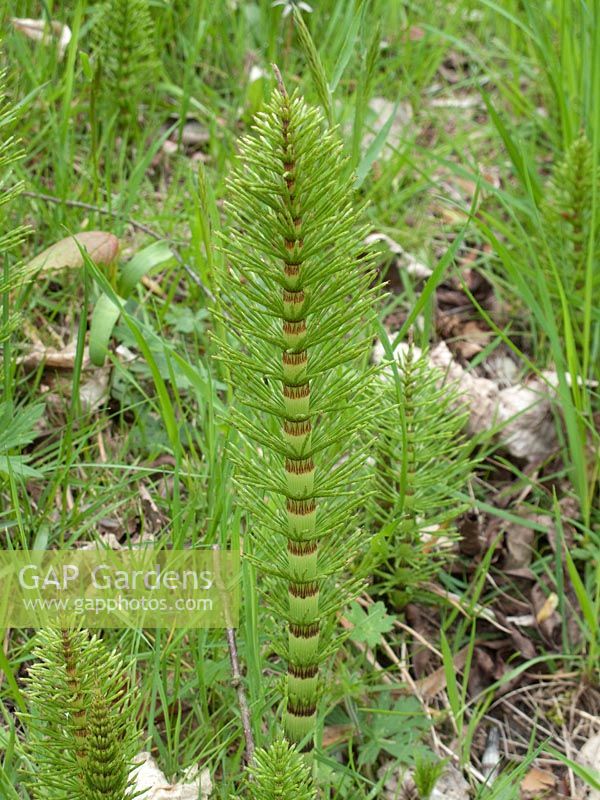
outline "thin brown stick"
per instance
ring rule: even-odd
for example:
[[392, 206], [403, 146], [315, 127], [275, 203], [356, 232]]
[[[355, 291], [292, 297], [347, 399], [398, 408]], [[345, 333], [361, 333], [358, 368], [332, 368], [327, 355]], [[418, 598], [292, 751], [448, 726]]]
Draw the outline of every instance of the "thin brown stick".
[[247, 764], [251, 762], [254, 755], [255, 747], [250, 718], [250, 708], [245, 694], [243, 682], [241, 674], [237, 648], [236, 637], [234, 628], [227, 628], [226, 632], [231, 665], [232, 673], [231, 685], [235, 688], [237, 695], [243, 729], [246, 742], [246, 758]]
[[250, 717], [250, 710], [245, 692], [238, 654], [235, 630], [232, 623], [229, 599], [221, 574], [221, 566], [219, 558], [220, 548], [218, 544], [213, 544], [212, 549], [214, 553], [213, 563], [215, 571], [216, 586], [220, 590], [225, 613], [226, 633], [232, 673], [231, 685], [236, 691], [246, 746], [246, 762], [250, 763], [254, 757], [255, 746]]

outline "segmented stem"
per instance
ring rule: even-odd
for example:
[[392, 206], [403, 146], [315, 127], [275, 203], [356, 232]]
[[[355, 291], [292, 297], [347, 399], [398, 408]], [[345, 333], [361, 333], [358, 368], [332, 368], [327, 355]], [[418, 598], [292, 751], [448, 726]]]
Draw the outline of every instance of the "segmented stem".
[[283, 374], [282, 392], [284, 405], [283, 436], [294, 456], [285, 459], [288, 537], [287, 549], [290, 579], [288, 587], [289, 609], [288, 638], [289, 653], [287, 706], [284, 721], [286, 733], [294, 741], [300, 741], [314, 730], [316, 711], [320, 625], [319, 619], [318, 542], [315, 536], [317, 513], [317, 503], [313, 495], [316, 469], [311, 453], [312, 425], [310, 417], [310, 382], [307, 378], [309, 354], [304, 344], [308, 331], [308, 323], [304, 316], [305, 296], [303, 285], [303, 246], [301, 206], [296, 190], [296, 170], [295, 137], [287, 94], [280, 83], [283, 100], [281, 107], [282, 159], [286, 206], [289, 216], [289, 223], [284, 238], [286, 256], [283, 267], [284, 278], [282, 293], [284, 316], [282, 322], [283, 337], [286, 347], [282, 354]]
[[243, 138], [240, 145], [241, 161], [228, 182], [232, 198], [228, 205], [236, 225], [224, 247], [233, 267], [223, 280], [230, 299], [228, 324], [235, 344], [220, 342], [221, 355], [231, 366], [237, 401], [231, 417], [246, 441], [242, 449], [229, 450], [237, 469], [242, 501], [252, 518], [257, 564], [265, 567], [268, 602], [286, 627], [272, 644], [288, 665], [284, 727], [288, 740], [307, 743], [315, 729], [320, 664], [326, 662], [337, 646], [333, 616], [358, 591], [361, 576], [345, 573], [363, 539], [355, 517], [362, 497], [348, 490], [361, 479], [369, 449], [359, 443], [374, 417], [371, 373], [358, 365], [371, 346], [361, 322], [370, 310], [373, 297], [372, 255], [364, 243], [366, 231], [352, 202], [352, 180], [344, 161], [341, 144], [318, 110], [309, 108], [296, 93], [289, 98], [281, 81], [265, 112], [256, 116], [255, 135]]

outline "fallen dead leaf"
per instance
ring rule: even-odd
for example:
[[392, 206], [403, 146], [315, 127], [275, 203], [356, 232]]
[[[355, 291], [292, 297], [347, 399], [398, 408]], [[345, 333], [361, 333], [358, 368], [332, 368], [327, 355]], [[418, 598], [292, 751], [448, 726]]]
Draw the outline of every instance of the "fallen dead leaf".
[[[416, 684], [419, 688], [420, 692], [424, 698], [430, 699], [446, 688], [447, 684], [447, 673], [445, 667], [441, 666], [425, 677], [417, 680]], [[461, 670], [465, 665], [470, 646], [469, 645], [462, 648], [453, 658], [453, 664], [457, 672]]]
[[535, 532], [529, 527], [515, 523], [511, 523], [506, 526], [505, 533], [505, 540], [506, 554], [503, 563], [503, 570], [509, 570], [522, 569], [530, 566], [533, 554], [533, 545], [535, 536]]
[[[56, 348], [46, 347], [42, 342], [36, 342], [26, 354], [18, 357], [17, 362], [23, 364], [27, 370], [34, 370], [41, 365], [45, 370], [57, 370], [57, 372], [45, 374], [49, 384], [46, 389], [49, 393], [46, 399], [51, 403], [61, 408], [65, 398], [70, 397], [72, 389], [72, 378], [64, 373], [74, 369], [77, 356], [77, 340], [75, 338], [62, 348]], [[105, 402], [108, 392], [112, 367], [108, 365], [102, 368], [91, 368], [89, 349], [86, 345], [84, 349], [81, 367], [85, 378], [79, 386], [79, 397], [82, 409], [87, 413], [95, 411]]]
[[[588, 739], [579, 752], [576, 757], [576, 761], [583, 766], [593, 769], [600, 775], [600, 732]], [[600, 790], [593, 787], [589, 787], [585, 800], [600, 800]]]
[[535, 378], [527, 383], [519, 383], [501, 390], [497, 383], [491, 379], [478, 377], [466, 370], [456, 361], [445, 343], [441, 341], [430, 353], [431, 363], [446, 374], [446, 380], [458, 385], [459, 390], [469, 407], [468, 432], [475, 434], [498, 427], [497, 438], [511, 455], [532, 462], [543, 460], [555, 452], [557, 447], [557, 439], [551, 404], [551, 391], [542, 380]]
[[[69, 370], [74, 368], [77, 350], [77, 340], [73, 339], [62, 349], [47, 347], [40, 343], [35, 343], [29, 352], [18, 358], [18, 363], [23, 363], [27, 369], [31, 369], [35, 368], [41, 364], [48, 368]], [[89, 367], [90, 363], [88, 347], [84, 348], [82, 364], [83, 369]]]
[[322, 744], [324, 748], [333, 746], [345, 742], [347, 742], [350, 736], [355, 730], [353, 725], [341, 724], [329, 725], [324, 728], [323, 735]]
[[397, 268], [420, 280], [427, 279], [432, 274], [432, 270], [415, 256], [405, 251], [400, 244], [383, 232], [377, 232], [367, 236], [364, 243], [369, 244], [377, 242], [383, 242], [388, 248], [391, 253], [397, 256], [396, 263]]
[[67, 25], [56, 21], [52, 21], [49, 26], [47, 20], [42, 19], [16, 18], [12, 17], [11, 22], [14, 28], [32, 40], [46, 44], [56, 41], [57, 43], [59, 58], [62, 58], [72, 37], [71, 29]]
[[470, 796], [470, 788], [469, 784], [461, 772], [450, 763], [445, 769], [442, 775], [436, 783], [434, 788], [430, 795], [430, 800], [467, 800]]
[[520, 784], [521, 792], [527, 795], [531, 794], [533, 795], [553, 789], [556, 783], [556, 779], [553, 774], [539, 769], [533, 766], [525, 776]]
[[136, 764], [139, 765], [134, 774], [134, 792], [143, 792], [144, 800], [207, 800], [212, 792], [212, 783], [208, 769], [204, 769], [198, 774], [198, 768], [189, 771], [182, 781], [172, 784], [168, 781], [149, 752], [141, 752], [136, 759]]
[[552, 592], [547, 595], [540, 584], [536, 582], [531, 590], [531, 601], [537, 624], [540, 631], [549, 642], [554, 641], [554, 636], [560, 632], [561, 622], [561, 618], [556, 609], [558, 606], [558, 596]]
[[[98, 537], [104, 548], [117, 551], [123, 549], [121, 544], [115, 533], [111, 532], [102, 532]], [[98, 541], [83, 542], [79, 548], [80, 550], [93, 550], [98, 549]], [[105, 520], [102, 524], [106, 524]]]
[[82, 409], [87, 413], [91, 413], [103, 405], [108, 393], [110, 378], [112, 368], [111, 365], [95, 369], [87, 380], [80, 385], [79, 393], [79, 397]]
[[33, 258], [27, 266], [28, 273], [40, 272], [44, 274], [67, 268], [82, 268], [84, 261], [79, 247], [86, 250], [90, 257], [96, 264], [107, 265], [113, 262], [118, 254], [119, 246], [119, 239], [111, 233], [100, 231], [87, 231], [67, 237], [54, 244]]
[[207, 145], [210, 140], [210, 134], [206, 127], [196, 120], [187, 120], [183, 127], [181, 134], [182, 143], [187, 147], [192, 148], [199, 148]]

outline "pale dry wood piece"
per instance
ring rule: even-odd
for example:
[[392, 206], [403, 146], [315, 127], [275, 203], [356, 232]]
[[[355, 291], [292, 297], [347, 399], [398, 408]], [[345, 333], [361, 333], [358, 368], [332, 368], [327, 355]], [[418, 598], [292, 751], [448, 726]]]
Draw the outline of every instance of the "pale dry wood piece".
[[99, 455], [99, 459], [101, 463], [106, 464], [107, 462], [107, 458], [102, 431], [99, 431], [97, 435], [97, 440]]
[[46, 19], [17, 18], [13, 17], [11, 23], [15, 29], [34, 41], [49, 44], [55, 42], [57, 43], [59, 59], [62, 59], [69, 43], [72, 37], [72, 32], [68, 25], [52, 20], [49, 25]]
[[134, 792], [143, 793], [144, 800], [207, 800], [211, 795], [213, 788], [209, 770], [194, 768], [188, 771], [181, 781], [172, 784], [166, 778], [149, 752], [142, 752], [135, 759], [136, 767], [133, 774], [134, 780]]
[[[595, 735], [591, 736], [580, 750], [576, 757], [577, 762], [584, 766], [595, 770], [600, 774], [600, 719], [596, 719], [596, 728], [599, 732]], [[589, 787], [586, 800], [600, 800], [600, 790]]]
[[[69, 370], [73, 369], [75, 363], [77, 348], [77, 342], [75, 338], [70, 342], [61, 348], [46, 347], [36, 343], [28, 352], [17, 359], [17, 363], [23, 363], [27, 369], [38, 367], [41, 363], [46, 367], [51, 368]], [[90, 364], [89, 353], [87, 345], [84, 349], [82, 364], [82, 369], [88, 368]]]
[[[474, 435], [493, 430], [499, 443], [513, 456], [534, 463], [541, 461], [556, 452], [558, 444], [553, 408], [558, 378], [555, 373], [549, 371], [507, 387], [502, 387], [502, 380], [493, 380], [488, 377], [479, 377], [461, 366], [454, 358], [446, 343], [442, 341], [429, 352], [430, 367], [439, 373], [439, 385], [447, 384], [458, 388], [459, 396], [456, 402], [457, 407], [467, 407], [469, 414], [466, 427], [467, 433]], [[377, 341], [373, 354], [373, 361], [380, 364], [385, 358], [385, 352], [381, 343]], [[396, 350], [396, 358], [402, 359], [407, 349], [406, 343], [401, 343]], [[414, 347], [415, 358], [420, 357], [421, 351]]]

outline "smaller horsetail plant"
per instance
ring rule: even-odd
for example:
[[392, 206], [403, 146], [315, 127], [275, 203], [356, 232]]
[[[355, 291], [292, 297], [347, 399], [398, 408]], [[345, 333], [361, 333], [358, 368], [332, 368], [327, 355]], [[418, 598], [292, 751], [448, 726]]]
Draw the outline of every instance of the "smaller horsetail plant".
[[[11, 334], [19, 326], [19, 316], [12, 311], [10, 293], [25, 281], [27, 276], [24, 266], [19, 263], [10, 263], [10, 254], [24, 239], [29, 229], [25, 226], [15, 226], [10, 218], [10, 203], [19, 195], [23, 184], [14, 179], [13, 167], [23, 156], [17, 139], [12, 134], [17, 125], [18, 117], [17, 111], [5, 98], [6, 73], [0, 69], [0, 258], [2, 262], [0, 282], [0, 294], [2, 298], [2, 316], [0, 320], [0, 343], [7, 343]], [[0, 369], [9, 373], [10, 354], [8, 345], [5, 344], [3, 361]], [[5, 383], [11, 378], [7, 373]]]
[[234, 223], [224, 249], [232, 265], [223, 287], [227, 302], [227, 324], [233, 339], [222, 344], [221, 355], [230, 368], [235, 391], [231, 420], [245, 442], [241, 450], [232, 452], [242, 501], [249, 514], [253, 559], [265, 576], [264, 593], [273, 615], [285, 623], [273, 646], [287, 662], [284, 728], [288, 740], [312, 747], [320, 690], [319, 667], [336, 649], [335, 613], [358, 592], [362, 580], [346, 570], [362, 544], [355, 516], [365, 500], [367, 438], [376, 417], [373, 371], [367, 364], [372, 343], [370, 318], [377, 289], [373, 285], [373, 257], [364, 246], [366, 231], [352, 202], [352, 179], [338, 139], [318, 109], [309, 107], [298, 94], [288, 95], [278, 72], [278, 86], [264, 111], [255, 118], [254, 135], [241, 139], [239, 162], [229, 181], [229, 210]]
[[[249, 766], [247, 771], [246, 790], [243, 796], [249, 800], [308, 800], [316, 800], [316, 794], [311, 775], [310, 769], [299, 752], [284, 739], [280, 739], [273, 742], [268, 749], [260, 749], [255, 752], [253, 761]], [[229, 800], [239, 800], [232, 796]]]
[[25, 694], [30, 712], [22, 716], [27, 728], [27, 755], [30, 765], [28, 777], [35, 800], [130, 800], [133, 796], [132, 771], [138, 736], [135, 714], [135, 692], [128, 684], [120, 657], [113, 651], [108, 651], [100, 639], [88, 635], [87, 631], [51, 628], [40, 631], [34, 653], [36, 660], [29, 671]]
[[148, 0], [110, 0], [101, 4], [100, 11], [94, 27], [95, 41], [95, 54], [100, 81], [100, 95], [109, 114], [116, 114], [117, 126], [121, 132], [126, 132], [130, 126], [137, 126], [138, 104], [152, 96], [151, 88], [158, 75], [159, 60], [154, 45], [154, 27]]
[[446, 381], [444, 373], [430, 363], [427, 351], [420, 352], [413, 346], [412, 335], [407, 346], [401, 349], [382, 393], [381, 400], [389, 425], [374, 443], [374, 452], [376, 491], [369, 505], [369, 512], [386, 544], [369, 555], [368, 570], [374, 574], [374, 589], [390, 596], [396, 606], [402, 607], [416, 599], [425, 581], [432, 579], [450, 557], [452, 541], [456, 538], [455, 523], [468, 506], [464, 499], [474, 462], [469, 441], [463, 433], [467, 413], [456, 386]]
[[[600, 223], [594, 211], [595, 200], [600, 190], [600, 171], [594, 160], [594, 147], [585, 134], [581, 134], [570, 146], [562, 159], [554, 168], [546, 189], [545, 198], [542, 204], [542, 237], [540, 251], [543, 255], [544, 267], [547, 274], [547, 285], [556, 308], [556, 318], [561, 318], [561, 293], [566, 294], [572, 306], [572, 320], [575, 343], [582, 354], [588, 349], [585, 332], [586, 328], [585, 296], [597, 297], [600, 290], [600, 270], [594, 267], [594, 257], [590, 258], [590, 252], [596, 256], [600, 248]], [[600, 317], [597, 304], [591, 312], [592, 320], [597, 324]]]

